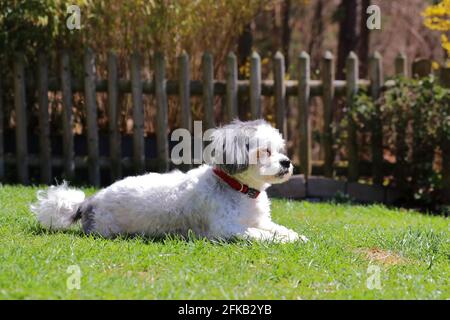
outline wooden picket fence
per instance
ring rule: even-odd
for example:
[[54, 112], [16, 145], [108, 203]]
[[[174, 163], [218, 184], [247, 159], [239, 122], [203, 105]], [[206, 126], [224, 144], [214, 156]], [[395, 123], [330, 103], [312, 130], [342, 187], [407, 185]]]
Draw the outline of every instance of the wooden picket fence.
[[[214, 80], [213, 57], [208, 53], [204, 53], [202, 61], [202, 81], [190, 80], [189, 56], [185, 53], [178, 58], [178, 80], [167, 80], [165, 73], [165, 58], [161, 52], [154, 55], [154, 80], [141, 80], [141, 56], [136, 53], [131, 56], [130, 79], [118, 79], [117, 55], [109, 52], [107, 62], [108, 79], [96, 79], [95, 54], [87, 48], [84, 55], [84, 78], [82, 82], [72, 79], [69, 64], [69, 53], [62, 52], [58, 79], [49, 79], [48, 60], [46, 54], [39, 54], [37, 76], [34, 85], [38, 97], [39, 113], [39, 137], [40, 155], [30, 155], [27, 149], [27, 111], [24, 55], [17, 53], [14, 64], [14, 105], [16, 117], [16, 155], [4, 154], [2, 88], [0, 82], [0, 182], [5, 178], [5, 164], [17, 165], [17, 182], [29, 184], [29, 166], [40, 167], [42, 184], [52, 183], [52, 169], [58, 166], [63, 168], [65, 178], [72, 179], [76, 168], [88, 167], [89, 183], [95, 186], [100, 185], [100, 168], [109, 168], [113, 181], [121, 177], [123, 167], [132, 167], [135, 173], [141, 173], [151, 167], [163, 172], [170, 168], [168, 136], [168, 95], [175, 95], [179, 97], [182, 127], [192, 130], [191, 96], [201, 96], [204, 110], [203, 128], [211, 128], [216, 125], [214, 115], [214, 96], [225, 96], [225, 114], [228, 120], [238, 118], [238, 94], [248, 94], [252, 118], [260, 118], [262, 114], [261, 104], [262, 96], [274, 96], [276, 107], [276, 125], [286, 138], [287, 133], [286, 104], [288, 96], [297, 96], [298, 118], [298, 128], [300, 140], [299, 154], [301, 169], [306, 178], [311, 175], [312, 166], [311, 155], [311, 129], [309, 113], [310, 99], [316, 96], [322, 96], [324, 124], [323, 142], [324, 157], [323, 172], [326, 177], [333, 177], [334, 163], [332, 125], [334, 120], [333, 107], [336, 96], [345, 96], [348, 102], [361, 89], [366, 89], [375, 100], [379, 97], [383, 89], [391, 84], [384, 79], [381, 54], [376, 53], [370, 58], [368, 79], [359, 79], [358, 57], [353, 52], [348, 56], [346, 68], [346, 80], [335, 80], [335, 59], [331, 52], [326, 52], [322, 58], [321, 80], [311, 80], [309, 55], [303, 51], [298, 57], [297, 80], [286, 80], [284, 56], [278, 52], [273, 59], [274, 80], [261, 80], [261, 60], [257, 52], [250, 56], [250, 80], [238, 80], [238, 68], [236, 56], [232, 53], [227, 56], [226, 80]], [[63, 157], [51, 156], [48, 99], [48, 91], [60, 91], [62, 95], [63, 119]], [[133, 155], [131, 159], [122, 158], [118, 120], [119, 109], [118, 98], [120, 93], [131, 93], [133, 108]], [[86, 111], [88, 156], [80, 157], [74, 155], [74, 143], [72, 106], [73, 92], [84, 92]], [[157, 159], [146, 159], [144, 147], [144, 115], [143, 94], [154, 95], [157, 109], [156, 122]], [[108, 157], [100, 157], [96, 97], [97, 92], [106, 92], [108, 99], [109, 138], [110, 148]], [[372, 131], [372, 175], [375, 185], [383, 182], [383, 154], [381, 122]], [[348, 137], [348, 181], [357, 181], [359, 164], [356, 135], [356, 129], [351, 122]], [[409, 72], [406, 57], [401, 54], [395, 59], [396, 74], [407, 76]], [[428, 69], [430, 62], [420, 61], [413, 66], [413, 70]]]

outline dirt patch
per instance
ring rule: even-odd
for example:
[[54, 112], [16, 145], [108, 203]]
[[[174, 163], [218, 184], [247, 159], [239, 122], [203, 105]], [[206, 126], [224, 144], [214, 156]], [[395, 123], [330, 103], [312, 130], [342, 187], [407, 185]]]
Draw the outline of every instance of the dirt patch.
[[396, 253], [378, 248], [371, 248], [369, 249], [358, 249], [357, 252], [364, 255], [366, 259], [370, 260], [371, 262], [375, 262], [390, 266], [407, 264], [408, 260]]
[[128, 271], [127, 274], [128, 277], [136, 277], [136, 276], [142, 280], [143, 280], [150, 283], [154, 283], [155, 279], [154, 275], [153, 275], [148, 272], [138, 272]]

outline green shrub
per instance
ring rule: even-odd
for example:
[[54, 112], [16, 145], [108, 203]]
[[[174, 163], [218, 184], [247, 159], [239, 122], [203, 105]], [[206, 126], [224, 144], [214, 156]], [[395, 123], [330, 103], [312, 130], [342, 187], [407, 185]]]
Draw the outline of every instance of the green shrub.
[[[395, 155], [395, 165], [394, 174], [388, 183], [403, 190], [405, 195], [410, 195], [408, 200], [425, 205], [432, 205], [439, 201], [439, 191], [442, 187], [441, 162], [441, 146], [450, 140], [450, 90], [441, 87], [433, 75], [422, 79], [410, 79], [399, 77], [393, 79], [394, 85], [389, 87], [377, 101], [373, 101], [364, 91], [360, 91], [355, 97], [353, 102], [347, 110], [347, 118], [351, 117], [356, 125], [359, 135], [370, 135], [375, 117], [380, 113], [383, 130], [383, 141], [385, 153]], [[345, 129], [348, 125], [348, 120], [345, 118], [340, 125]]]

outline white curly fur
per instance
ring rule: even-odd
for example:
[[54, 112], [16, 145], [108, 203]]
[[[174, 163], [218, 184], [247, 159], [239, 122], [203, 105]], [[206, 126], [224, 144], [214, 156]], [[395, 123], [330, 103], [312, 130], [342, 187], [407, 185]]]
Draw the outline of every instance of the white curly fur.
[[59, 230], [68, 228], [73, 222], [73, 217], [78, 207], [85, 200], [85, 194], [79, 190], [68, 188], [68, 184], [64, 181], [61, 185], [49, 187], [47, 190], [39, 190], [37, 193], [37, 199], [38, 201], [30, 206], [31, 211], [35, 214], [38, 221], [46, 228]]
[[[37, 203], [32, 206], [32, 210], [44, 226], [59, 229], [67, 228], [75, 218], [75, 213], [79, 209], [84, 231], [110, 237], [122, 234], [137, 234], [154, 237], [169, 234], [187, 235], [192, 230], [196, 235], [213, 239], [229, 239], [234, 237], [285, 242], [299, 240], [308, 241], [305, 237], [271, 221], [270, 202], [265, 191], [271, 184], [285, 182], [292, 174], [293, 167], [283, 168], [280, 161], [289, 160], [283, 153], [284, 142], [279, 132], [263, 120], [248, 122], [235, 121], [231, 124], [218, 129], [214, 134], [213, 144], [217, 148], [224, 148], [221, 152], [217, 152], [211, 162], [184, 173], [176, 170], [166, 174], [150, 173], [140, 176], [128, 177], [101, 190], [89, 199], [84, 200], [84, 194], [80, 191], [68, 188], [66, 184], [50, 187], [47, 192], [39, 190]], [[256, 200], [232, 189], [213, 173], [213, 167], [220, 167], [242, 183], [262, 192]], [[257, 148], [247, 147], [241, 142], [246, 139], [258, 141]], [[256, 164], [244, 163], [256, 153], [259, 160]], [[217, 157], [228, 154], [227, 164], [221, 165]], [[235, 160], [242, 159], [243, 153], [244, 165]], [[238, 154], [239, 159], [233, 157], [229, 154]], [[236, 148], [246, 149], [237, 152]], [[271, 152], [266, 152], [269, 147]]]

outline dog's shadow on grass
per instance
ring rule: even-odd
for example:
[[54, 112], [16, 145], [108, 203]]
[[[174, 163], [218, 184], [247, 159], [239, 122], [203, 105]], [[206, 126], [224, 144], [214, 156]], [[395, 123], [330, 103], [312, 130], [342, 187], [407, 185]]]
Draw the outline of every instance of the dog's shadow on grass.
[[25, 230], [30, 234], [34, 236], [55, 235], [61, 234], [72, 235], [82, 237], [87, 237], [90, 235], [86, 235], [82, 230], [73, 228], [64, 230], [48, 229], [47, 229], [43, 227], [38, 224], [34, 224], [29, 226]]
[[84, 233], [80, 228], [74, 228], [63, 230], [47, 229], [37, 224], [35, 224], [28, 227], [26, 231], [31, 235], [36, 236], [56, 235], [63, 234], [75, 236], [80, 238], [91, 239], [97, 239], [113, 241], [137, 241], [145, 244], [149, 244], [174, 242], [195, 243], [202, 242], [221, 246], [233, 244], [243, 246], [255, 244], [255, 241], [240, 238], [224, 239], [209, 239], [205, 237], [200, 237], [191, 232], [186, 236], [175, 234], [169, 234], [162, 236], [145, 236], [138, 234], [124, 234], [109, 238], [103, 236], [95, 233], [89, 234]]

